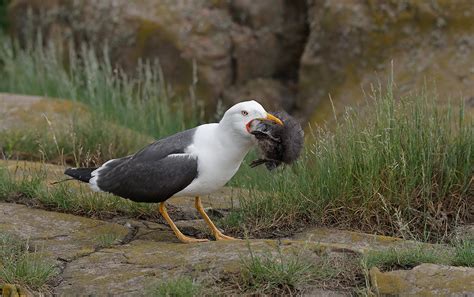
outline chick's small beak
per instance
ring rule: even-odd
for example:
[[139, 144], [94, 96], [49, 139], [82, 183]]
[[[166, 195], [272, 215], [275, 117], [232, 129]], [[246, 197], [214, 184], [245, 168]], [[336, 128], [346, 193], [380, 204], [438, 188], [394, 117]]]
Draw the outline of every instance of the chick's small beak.
[[280, 119], [269, 113], [267, 113], [267, 115], [266, 119], [274, 122], [278, 124], [283, 126], [284, 125], [282, 121]]

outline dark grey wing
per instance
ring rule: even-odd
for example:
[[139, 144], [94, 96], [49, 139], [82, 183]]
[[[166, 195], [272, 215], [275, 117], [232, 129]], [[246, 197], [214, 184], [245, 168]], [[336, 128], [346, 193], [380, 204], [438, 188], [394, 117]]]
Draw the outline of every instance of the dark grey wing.
[[185, 153], [185, 149], [192, 143], [196, 129], [191, 129], [173, 135], [154, 142], [135, 154], [124, 158], [109, 161], [97, 170], [97, 175], [96, 184], [99, 189], [134, 201], [145, 202], [162, 202], [183, 189], [188, 185], [196, 178], [198, 173], [197, 166], [197, 158], [196, 158]]
[[193, 138], [197, 128], [193, 128], [185, 131], [180, 132], [175, 134], [159, 140], [147, 146], [132, 156], [132, 159], [141, 159], [154, 160], [163, 158], [171, 154], [177, 154], [184, 153], [186, 148], [193, 142]]
[[138, 202], [161, 202], [187, 187], [198, 175], [197, 164], [197, 159], [186, 154], [168, 156], [164, 158], [156, 160], [133, 158], [126, 161], [110, 170], [100, 172], [97, 181], [97, 186], [102, 190]]

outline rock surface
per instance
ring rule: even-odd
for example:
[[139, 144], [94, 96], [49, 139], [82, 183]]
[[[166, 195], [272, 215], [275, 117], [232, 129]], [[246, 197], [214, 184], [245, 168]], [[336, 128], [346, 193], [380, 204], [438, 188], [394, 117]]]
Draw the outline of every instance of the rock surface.
[[101, 245], [101, 239], [105, 236], [112, 236], [118, 241], [123, 240], [129, 232], [128, 228], [117, 224], [72, 215], [29, 208], [23, 205], [4, 203], [0, 203], [0, 232], [13, 234], [18, 237], [30, 241], [30, 245], [34, 245], [35, 249], [43, 253], [46, 257], [54, 260], [59, 259], [70, 261], [93, 252]]
[[273, 79], [266, 79], [260, 78], [245, 82], [245, 83], [233, 85], [225, 90], [223, 94], [223, 101], [231, 105], [242, 101], [242, 98], [253, 98], [262, 104], [269, 111], [275, 111], [283, 108], [286, 110], [292, 110], [294, 103], [294, 93], [288, 86], [284, 85], [281, 81]]
[[46, 38], [55, 40], [60, 44], [68, 44], [69, 40], [78, 43], [86, 41], [101, 48], [105, 39], [109, 46], [112, 60], [130, 72], [134, 71], [139, 59], [159, 59], [162, 69], [168, 81], [172, 83], [176, 92], [181, 95], [188, 95], [189, 87], [194, 82], [193, 69], [197, 65], [198, 80], [196, 87], [198, 98], [206, 102], [207, 106], [215, 107], [224, 90], [230, 85], [258, 78], [280, 77], [284, 80], [296, 79], [298, 61], [304, 44], [306, 24], [305, 19], [305, 1], [266, 0], [257, 2], [248, 0], [228, 1], [199, 0], [195, 1], [129, 1], [125, 0], [83, 1], [32, 1], [16, 0], [11, 3], [9, 9], [12, 31], [19, 36], [25, 36], [33, 26], [41, 29]]
[[387, 272], [381, 272], [375, 267], [370, 270], [370, 279], [376, 293], [381, 296], [472, 296], [474, 293], [474, 269], [466, 267], [455, 267], [432, 264], [422, 264], [410, 270], [403, 270]]
[[[54, 294], [65, 296], [75, 295], [78, 291], [83, 295], [89, 295], [140, 296], [145, 296], [149, 287], [157, 282], [185, 275], [203, 283], [214, 281], [239, 273], [242, 258], [249, 257], [249, 247], [254, 254], [275, 254], [280, 252], [284, 255], [303, 254], [307, 261], [321, 261], [322, 252], [331, 257], [339, 259], [339, 265], [351, 265], [360, 253], [373, 249], [407, 246], [413, 244], [399, 239], [338, 230], [316, 229], [287, 240], [212, 241], [198, 244], [183, 244], [178, 242], [169, 227], [158, 223], [123, 218], [115, 222], [105, 221], [31, 208], [23, 205], [8, 203], [0, 203], [0, 233], [7, 233], [29, 241], [29, 245], [57, 265], [61, 274], [51, 283]], [[409, 271], [380, 272], [376, 267], [370, 271], [370, 278], [373, 288], [382, 296], [401, 296], [431, 294], [435, 296], [465, 296], [474, 290], [472, 280], [474, 276], [474, 269], [423, 264]], [[311, 286], [299, 288], [308, 295], [329, 296], [351, 296], [346, 284], [344, 290], [323, 289]], [[184, 221], [188, 224], [203, 224], [197, 221]], [[193, 236], [186, 229], [182, 227], [183, 232]]]
[[385, 83], [393, 72], [393, 78], [401, 95], [420, 90], [428, 83], [428, 90], [433, 89], [433, 80], [440, 100], [445, 102], [450, 98], [455, 99], [462, 98], [467, 102], [474, 94], [474, 12], [474, 6], [470, 0], [443, 1], [445, 0], [427, 1], [407, 0], [399, 1], [372, 1], [358, 0], [350, 1], [308, 0], [308, 16], [310, 31], [301, 60], [299, 71], [299, 94], [297, 108], [303, 111], [313, 112], [313, 122], [321, 122], [332, 118], [332, 107], [328, 94], [331, 94], [336, 109], [339, 113], [348, 105], [363, 103], [362, 88], [370, 94], [372, 84]]
[[[376, 251], [390, 249], [394, 248], [397, 249], [412, 248], [421, 244], [420, 242], [410, 241], [394, 237], [364, 233], [342, 230], [337, 230], [325, 228], [314, 228], [300, 233], [293, 236], [292, 239], [297, 240], [303, 240], [322, 244], [323, 245], [332, 245], [341, 249], [345, 249], [365, 253], [369, 251]], [[424, 244], [427, 246], [430, 244]]]
[[222, 102], [225, 106], [254, 96], [272, 107], [283, 107], [317, 123], [332, 119], [333, 110], [328, 94], [332, 97], [337, 112], [343, 111], [346, 106], [364, 102], [362, 88], [369, 93], [373, 83], [386, 82], [392, 73], [401, 95], [424, 88], [426, 79], [430, 90], [435, 84], [440, 100], [445, 102], [450, 98], [463, 98], [472, 111], [474, 94], [474, 6], [470, 0], [396, 1], [267, 0], [257, 1], [244, 0], [228, 1], [205, 0], [187, 1], [137, 1], [115, 0], [94, 1], [14, 0], [9, 7], [11, 30], [17, 36], [24, 37], [28, 28], [40, 28], [44, 36], [66, 46], [70, 40], [79, 43], [85, 41], [100, 47], [107, 39], [113, 61], [131, 72], [139, 59], [159, 59], [166, 77], [178, 94], [188, 95], [189, 86], [194, 83], [193, 68], [197, 66], [198, 80], [196, 86], [197, 97], [205, 103], [212, 116]]
[[83, 117], [90, 117], [87, 107], [77, 102], [70, 100], [54, 100], [50, 98], [39, 96], [30, 96], [14, 94], [0, 93], [0, 131], [11, 130], [34, 129], [45, 129], [48, 125], [48, 121], [55, 124], [60, 122], [64, 124], [70, 122], [74, 116]]
[[[283, 254], [308, 251], [308, 260], [315, 261], [320, 257], [321, 245], [299, 241], [284, 241], [280, 243], [273, 240], [229, 241], [210, 242], [199, 244], [186, 244], [178, 243], [171, 230], [166, 226], [149, 222], [130, 222], [124, 225], [65, 214], [30, 208], [19, 204], [0, 203], [0, 232], [10, 234], [29, 241], [30, 246], [34, 247], [46, 257], [56, 262], [61, 269], [61, 273], [54, 287], [54, 293], [60, 295], [75, 295], [78, 291], [83, 295], [112, 295], [125, 296], [133, 292], [140, 296], [145, 295], [145, 289], [158, 281], [178, 276], [187, 275], [201, 281], [210, 275], [234, 274], [238, 272], [242, 257], [248, 257], [250, 247], [254, 253], [276, 253], [278, 244]], [[103, 246], [104, 237], [114, 239], [107, 248]], [[127, 227], [133, 225], [138, 229]], [[331, 250], [330, 245], [326, 249]]]

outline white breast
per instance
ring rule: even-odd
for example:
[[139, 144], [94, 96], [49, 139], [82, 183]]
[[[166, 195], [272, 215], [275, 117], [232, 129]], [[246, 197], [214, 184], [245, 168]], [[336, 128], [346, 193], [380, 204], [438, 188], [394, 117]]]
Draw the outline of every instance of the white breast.
[[237, 141], [233, 141], [231, 136], [221, 132], [219, 128], [218, 124], [207, 124], [198, 127], [194, 136], [193, 143], [186, 149], [186, 153], [197, 156], [198, 162], [198, 176], [188, 187], [172, 196], [193, 196], [206, 195], [216, 191], [225, 185], [235, 174], [239, 168], [245, 156], [251, 147], [252, 143], [241, 143]]

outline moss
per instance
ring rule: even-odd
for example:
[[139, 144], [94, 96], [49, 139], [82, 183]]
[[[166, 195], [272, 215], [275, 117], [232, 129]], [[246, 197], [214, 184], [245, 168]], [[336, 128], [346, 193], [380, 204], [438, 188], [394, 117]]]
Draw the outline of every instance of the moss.
[[[173, 90], [177, 95], [185, 97], [189, 96], [189, 89], [193, 82], [193, 68], [192, 59], [197, 57], [186, 56], [186, 46], [181, 39], [180, 32], [176, 32], [178, 24], [186, 21], [178, 19], [169, 11], [161, 8], [158, 15], [162, 16], [166, 20], [160, 19], [160, 23], [144, 19], [138, 20], [139, 24], [136, 34], [136, 45], [133, 50], [133, 55], [136, 60], [148, 57], [158, 57], [160, 64], [165, 76], [173, 86]], [[207, 83], [204, 79], [199, 80], [195, 90], [197, 98], [205, 101], [213, 98], [212, 83]], [[156, 5], [159, 7], [164, 7], [167, 5]]]
[[173, 91], [182, 96], [187, 95], [189, 91], [189, 87], [192, 83], [192, 63], [181, 56], [181, 46], [177, 36], [163, 29], [161, 25], [147, 21], [143, 21], [137, 34], [139, 47], [135, 50], [138, 52], [137, 57], [149, 56], [149, 52], [153, 51], [158, 58], [162, 69], [169, 82], [173, 85]]
[[399, 295], [444, 296], [461, 294], [474, 291], [474, 285], [471, 280], [472, 278], [472, 272], [467, 271], [467, 268], [455, 268], [447, 266], [443, 266], [430, 264], [423, 264], [411, 270], [405, 271], [397, 271], [382, 273], [375, 267], [370, 270], [370, 278], [371, 284], [377, 293], [381, 295]]

